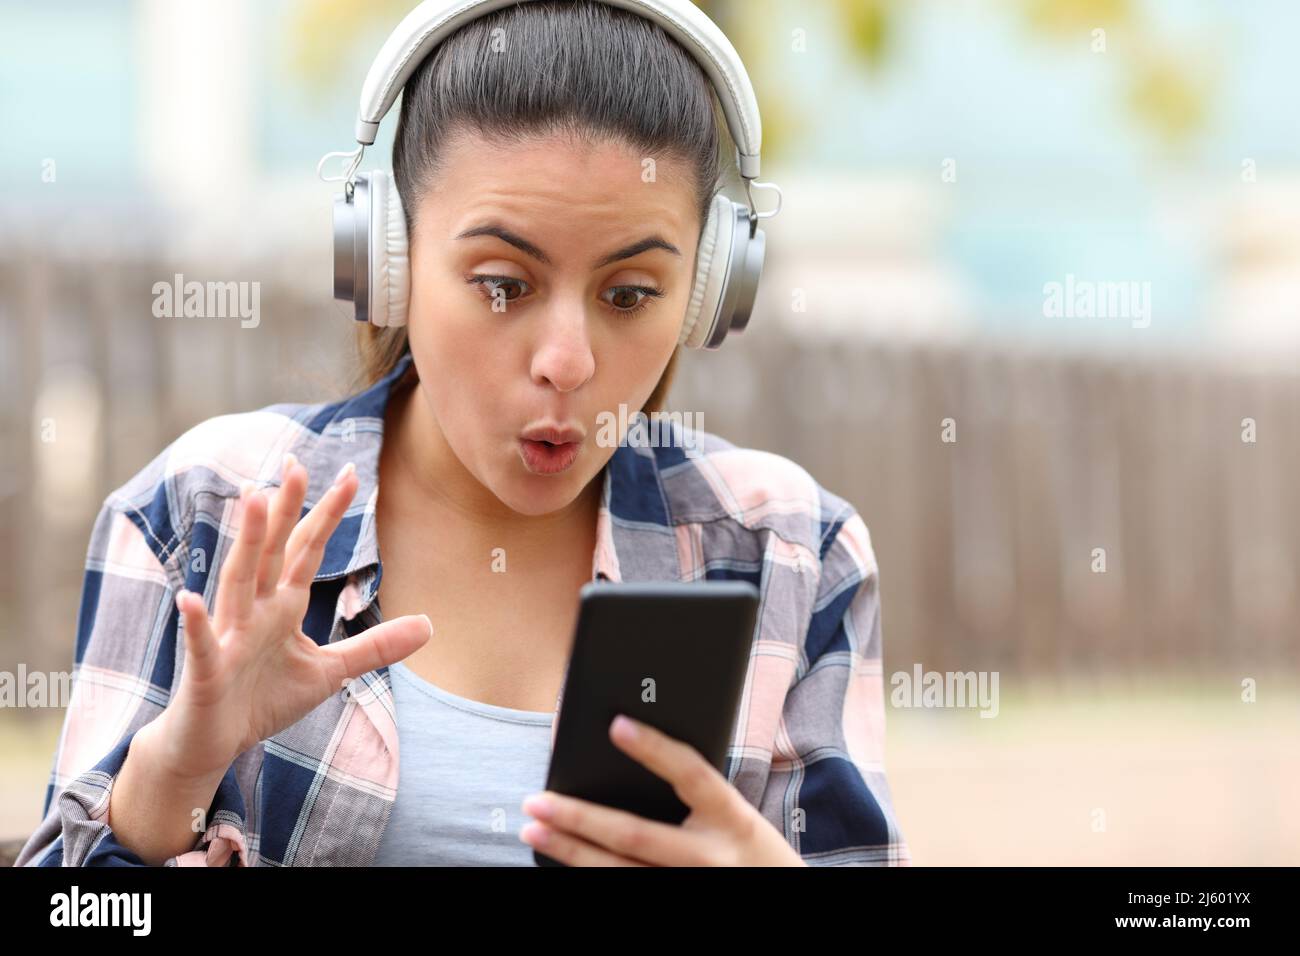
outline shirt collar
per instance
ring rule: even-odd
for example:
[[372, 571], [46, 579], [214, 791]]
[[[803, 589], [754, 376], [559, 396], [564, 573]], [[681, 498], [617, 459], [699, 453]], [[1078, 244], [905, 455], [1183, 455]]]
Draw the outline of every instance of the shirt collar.
[[[351, 512], [341, 521], [326, 545], [316, 582], [369, 571], [362, 605], [369, 604], [382, 576], [375, 525], [379, 457], [383, 439], [386, 410], [391, 391], [412, 365], [412, 353], [406, 350], [393, 368], [368, 388], [341, 401], [324, 406], [307, 426], [319, 436], [309, 462], [313, 487], [321, 481], [319, 497], [345, 462], [354, 461], [360, 481]], [[605, 579], [614, 582], [641, 580], [681, 581], [682, 565], [675, 526], [661, 471], [682, 463], [686, 456], [680, 446], [671, 444], [655, 447], [627, 440], [615, 450], [603, 471], [603, 485], [592, 568], [593, 580]]]

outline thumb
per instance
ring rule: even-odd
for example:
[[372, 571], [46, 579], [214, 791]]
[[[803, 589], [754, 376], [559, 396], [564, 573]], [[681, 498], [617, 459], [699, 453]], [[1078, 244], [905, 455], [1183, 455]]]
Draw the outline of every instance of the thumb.
[[404, 616], [380, 623], [357, 635], [323, 646], [321, 653], [342, 663], [346, 677], [353, 678], [404, 659], [428, 641], [433, 634], [432, 623], [426, 614]]

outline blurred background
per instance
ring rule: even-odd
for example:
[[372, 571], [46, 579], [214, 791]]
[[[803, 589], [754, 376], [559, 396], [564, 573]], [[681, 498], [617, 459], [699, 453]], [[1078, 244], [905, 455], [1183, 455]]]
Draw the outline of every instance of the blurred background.
[[[1285, 0], [713, 0], [701, 3], [740, 49], [759, 93], [765, 128], [763, 179], [781, 184], [785, 208], [767, 224], [768, 264], [750, 328], [713, 354], [684, 353], [669, 408], [696, 413], [706, 431], [794, 458], [864, 515], [881, 565], [887, 694], [896, 672], [997, 672], [1000, 700], [994, 720], [969, 708], [888, 707], [886, 762], [901, 823], [917, 864], [1293, 864], [1300, 859], [1300, 165], [1300, 6]], [[176, 436], [204, 418], [281, 401], [321, 401], [348, 393], [354, 369], [350, 319], [331, 297], [330, 216], [335, 187], [315, 177], [323, 153], [349, 149], [361, 82], [373, 55], [412, 2], [321, 0], [4, 0], [0, 100], [6, 148], [0, 152], [0, 672], [70, 669], [85, 548], [99, 504]], [[0, 839], [22, 840], [37, 824], [62, 715], [58, 708], [0, 707]], [[188, 279], [260, 282], [261, 323], [155, 318], [152, 285], [179, 273]], [[1088, 307], [1071, 292], [1109, 283], [1143, 291], [1120, 315]], [[396, 107], [361, 167], [388, 167]]]

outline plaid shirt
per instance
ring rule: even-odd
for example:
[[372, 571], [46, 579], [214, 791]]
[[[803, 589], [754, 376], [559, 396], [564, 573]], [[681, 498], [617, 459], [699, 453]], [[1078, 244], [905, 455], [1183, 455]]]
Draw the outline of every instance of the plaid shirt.
[[[866, 526], [853, 507], [817, 484], [798, 464], [772, 453], [736, 447], [718, 436], [673, 424], [676, 443], [624, 441], [604, 469], [592, 580], [625, 581], [747, 580], [760, 589], [761, 605], [738, 719], [726, 760], [726, 778], [813, 865], [907, 865], [911, 858], [897, 823], [883, 764], [885, 717], [877, 566]], [[77, 631], [73, 688], [45, 796], [43, 822], [21, 850], [16, 866], [143, 865], [136, 855], [118, 842], [107, 821], [110, 793], [136, 730], [159, 715], [177, 688], [185, 651], [174, 597], [181, 587], [203, 595], [211, 614], [220, 566], [238, 531], [240, 482], [276, 487], [282, 455], [291, 450], [310, 470], [304, 512], [322, 496], [342, 464], [355, 461], [360, 484], [352, 506], [331, 536], [313, 584], [303, 631], [322, 645], [357, 633], [381, 621], [375, 597], [381, 574], [375, 530], [378, 460], [390, 387], [412, 364], [409, 351], [392, 371], [366, 390], [341, 401], [314, 404], [283, 403], [209, 419], [187, 431], [105, 501], [91, 533]], [[163, 865], [370, 865], [396, 795], [399, 753], [390, 675], [384, 666], [352, 681], [296, 723], [239, 755], [223, 778], [193, 847]]]

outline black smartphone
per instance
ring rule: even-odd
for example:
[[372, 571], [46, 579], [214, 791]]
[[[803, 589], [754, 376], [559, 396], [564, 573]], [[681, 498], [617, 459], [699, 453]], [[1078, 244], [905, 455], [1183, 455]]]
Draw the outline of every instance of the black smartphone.
[[[570, 657], [545, 789], [616, 808], [667, 823], [680, 823], [690, 813], [669, 784], [619, 749], [608, 736], [611, 723], [617, 714], [624, 713], [694, 747], [720, 772], [724, 772], [727, 749], [735, 728], [758, 613], [759, 591], [744, 581], [704, 581], [700, 582], [589, 582], [580, 591], [580, 610]], [[540, 867], [565, 865], [534, 849], [534, 859]]]

